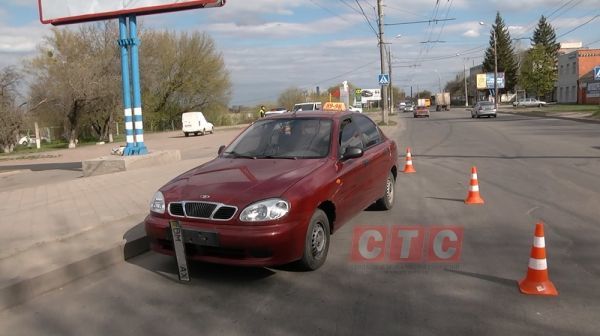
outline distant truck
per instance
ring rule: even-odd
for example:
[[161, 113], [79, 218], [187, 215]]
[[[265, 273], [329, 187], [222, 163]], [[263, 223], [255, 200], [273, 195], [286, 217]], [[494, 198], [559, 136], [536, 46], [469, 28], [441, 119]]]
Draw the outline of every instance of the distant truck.
[[429, 107], [431, 106], [431, 102], [430, 99], [426, 99], [420, 98], [417, 101], [417, 106], [422, 106]]
[[449, 111], [450, 109], [450, 93], [448, 92], [444, 92], [442, 93], [438, 93], [435, 95], [436, 111], [443, 111], [441, 110]]

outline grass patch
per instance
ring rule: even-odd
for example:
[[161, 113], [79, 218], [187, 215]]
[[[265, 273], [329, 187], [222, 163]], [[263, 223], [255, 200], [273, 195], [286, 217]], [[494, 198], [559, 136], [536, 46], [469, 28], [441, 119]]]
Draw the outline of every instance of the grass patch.
[[386, 123], [382, 122], [384, 121], [379, 121], [377, 124], [380, 126], [396, 126], [397, 124], [397, 122], [396, 121], [388, 120], [388, 122]]
[[597, 112], [599, 108], [598, 105], [585, 105], [558, 104], [554, 105], [548, 105], [544, 107], [535, 109], [538, 110], [553, 113], [569, 112], [584, 113]]

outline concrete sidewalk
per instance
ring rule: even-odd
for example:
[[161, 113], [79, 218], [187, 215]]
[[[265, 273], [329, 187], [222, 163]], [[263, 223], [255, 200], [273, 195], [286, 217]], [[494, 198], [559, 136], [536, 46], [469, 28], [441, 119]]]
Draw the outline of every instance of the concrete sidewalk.
[[147, 250], [142, 222], [148, 211], [149, 200], [157, 189], [174, 177], [210, 159], [210, 158], [186, 160], [167, 165], [73, 180], [56, 184], [48, 184], [4, 192], [0, 192], [0, 220], [2, 231], [0, 238], [0, 310], [9, 307], [46, 292], [60, 287], [67, 283]]

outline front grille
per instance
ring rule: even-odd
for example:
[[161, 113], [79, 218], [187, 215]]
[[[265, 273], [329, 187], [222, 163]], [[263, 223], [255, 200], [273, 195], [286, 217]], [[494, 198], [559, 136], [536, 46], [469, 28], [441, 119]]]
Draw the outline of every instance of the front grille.
[[202, 218], [206, 218], [206, 219], [210, 218], [217, 205], [212, 203], [198, 202], [186, 202], [184, 204], [185, 212], [187, 217]]
[[184, 206], [180, 203], [170, 203], [169, 209], [171, 214], [171, 215], [175, 216], [184, 217], [185, 215], [183, 207]]
[[227, 220], [232, 218], [236, 211], [236, 207], [226, 206], [221, 206], [215, 213], [213, 217], [215, 219], [223, 220]]
[[226, 220], [230, 220], [235, 215], [237, 208], [233, 206], [226, 205], [218, 203], [189, 201], [183, 202], [175, 202], [169, 203], [169, 212], [172, 216], [201, 219], [209, 219], [221, 221]]

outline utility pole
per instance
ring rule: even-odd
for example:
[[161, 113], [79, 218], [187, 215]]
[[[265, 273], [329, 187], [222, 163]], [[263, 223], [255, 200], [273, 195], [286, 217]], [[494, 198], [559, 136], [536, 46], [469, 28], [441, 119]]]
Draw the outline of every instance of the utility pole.
[[466, 68], [466, 64], [464, 60], [463, 62], [464, 72], [463, 77], [464, 75], [464, 82], [465, 100], [465, 107], [467, 107], [469, 106], [468, 99], [468, 90], [467, 85]]
[[[383, 0], [377, 0], [378, 23], [379, 35], [380, 62], [381, 75], [385, 73], [385, 67], [384, 48], [385, 46], [383, 36], [384, 36], [383, 25], [384, 27], [383, 16], [383, 9], [382, 4]], [[385, 89], [385, 85], [381, 85], [382, 103], [381, 109], [382, 117], [382, 122], [384, 125], [388, 123], [387, 106], [387, 90]]]
[[388, 47], [388, 60], [389, 76], [389, 80], [389, 106], [390, 114], [393, 114], [394, 105], [393, 96], [392, 74], [392, 70], [391, 51], [391, 47]]

